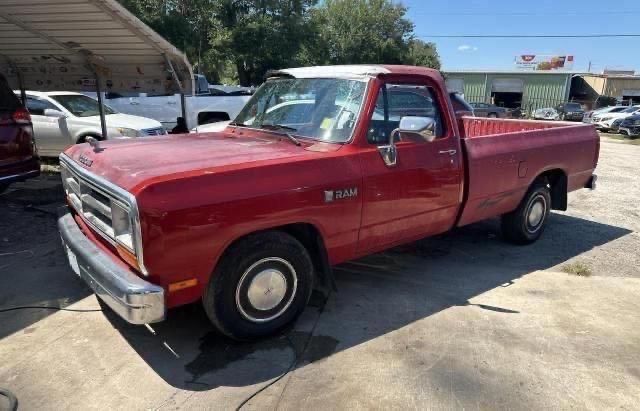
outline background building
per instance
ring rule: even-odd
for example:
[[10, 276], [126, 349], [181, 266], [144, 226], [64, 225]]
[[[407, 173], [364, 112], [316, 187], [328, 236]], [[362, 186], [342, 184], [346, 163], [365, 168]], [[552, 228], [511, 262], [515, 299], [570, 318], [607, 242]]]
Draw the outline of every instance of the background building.
[[513, 108], [521, 107], [523, 111], [529, 113], [539, 108], [553, 107], [569, 100], [572, 78], [577, 74], [570, 72], [546, 71], [445, 71], [448, 90], [463, 93], [466, 101], [473, 102], [482, 102], [495, 104], [502, 107]]
[[629, 105], [640, 104], [640, 76], [631, 73], [618, 73], [592, 74], [583, 74], [573, 79], [571, 89], [571, 96], [572, 100], [578, 101], [589, 107], [618, 104]]

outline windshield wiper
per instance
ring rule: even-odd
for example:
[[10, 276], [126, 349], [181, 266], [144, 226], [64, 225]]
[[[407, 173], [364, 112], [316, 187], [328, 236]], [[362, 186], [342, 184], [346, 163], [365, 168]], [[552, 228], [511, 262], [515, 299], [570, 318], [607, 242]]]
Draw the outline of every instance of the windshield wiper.
[[[262, 124], [260, 128], [262, 128], [274, 130], [280, 130], [297, 131], [297, 129], [289, 126], [278, 124], [271, 124], [267, 123], [269, 124]], [[301, 144], [291, 133], [285, 132], [284, 135], [286, 135], [288, 139], [292, 142], [297, 146], [300, 146]]]
[[230, 125], [233, 126], [243, 127], [247, 127], [247, 125], [246, 124], [234, 121], [232, 121], [228, 124]]

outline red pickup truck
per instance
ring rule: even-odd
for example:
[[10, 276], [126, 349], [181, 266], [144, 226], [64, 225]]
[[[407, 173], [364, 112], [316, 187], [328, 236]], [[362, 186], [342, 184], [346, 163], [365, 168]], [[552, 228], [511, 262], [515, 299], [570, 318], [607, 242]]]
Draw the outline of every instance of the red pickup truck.
[[59, 159], [70, 212], [59, 219], [59, 227], [72, 267], [112, 309], [130, 323], [141, 324], [164, 320], [167, 309], [201, 300], [210, 319], [222, 333], [245, 341], [274, 333], [295, 319], [306, 306], [315, 283], [330, 280], [332, 265], [492, 217], [501, 216], [505, 239], [522, 245], [540, 238], [551, 209], [567, 209], [567, 192], [596, 185], [594, 172], [599, 154], [599, 137], [592, 125], [463, 117], [457, 118], [441, 74], [431, 69], [405, 66], [338, 66], [288, 69], [273, 72], [232, 123], [222, 131], [71, 146]]

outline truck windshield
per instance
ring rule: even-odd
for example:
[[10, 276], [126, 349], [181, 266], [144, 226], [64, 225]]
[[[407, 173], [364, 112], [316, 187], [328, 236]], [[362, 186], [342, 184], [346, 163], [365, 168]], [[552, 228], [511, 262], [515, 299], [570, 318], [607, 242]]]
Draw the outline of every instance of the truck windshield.
[[251, 128], [264, 129], [286, 132], [296, 136], [331, 142], [345, 142], [350, 139], [362, 104], [367, 84], [365, 81], [341, 79], [303, 79], [282, 78], [267, 81], [253, 96], [239, 114], [232, 124]]
[[[80, 117], [99, 116], [99, 108], [97, 100], [84, 95], [69, 94], [67, 95], [55, 95], [49, 96], [74, 115]], [[106, 105], [104, 107], [106, 115], [112, 114], [116, 114], [117, 112]]]

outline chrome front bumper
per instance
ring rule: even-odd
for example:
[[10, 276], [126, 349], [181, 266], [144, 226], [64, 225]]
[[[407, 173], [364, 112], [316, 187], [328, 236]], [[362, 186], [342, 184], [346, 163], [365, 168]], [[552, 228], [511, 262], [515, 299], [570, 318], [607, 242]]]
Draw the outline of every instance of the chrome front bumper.
[[84, 235], [71, 214], [67, 212], [58, 219], [58, 226], [62, 240], [72, 268], [110, 308], [128, 322], [134, 324], [146, 324], [164, 320], [166, 311], [164, 293], [163, 288], [145, 281], [129, 270], [116, 263], [113, 258], [99, 248]]

